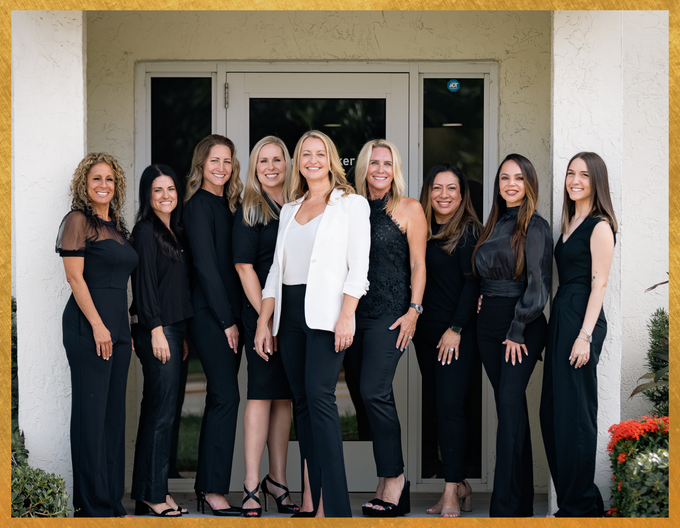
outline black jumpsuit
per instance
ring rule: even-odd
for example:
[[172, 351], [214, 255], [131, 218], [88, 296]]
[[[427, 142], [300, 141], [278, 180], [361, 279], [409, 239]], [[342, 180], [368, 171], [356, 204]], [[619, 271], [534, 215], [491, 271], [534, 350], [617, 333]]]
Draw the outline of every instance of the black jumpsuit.
[[607, 323], [602, 309], [592, 333], [590, 348], [590, 360], [577, 370], [569, 361], [572, 348], [582, 327], [591, 290], [592, 260], [590, 240], [594, 227], [603, 219], [597, 218], [586, 218], [564, 243], [561, 235], [554, 250], [559, 276], [559, 288], [553, 303], [547, 341], [540, 414], [541, 425], [548, 463], [556, 490], [558, 510], [556, 516], [580, 517], [603, 516], [604, 508], [600, 492], [594, 481], [597, 446], [597, 416], [598, 410], [597, 365], [607, 330]]
[[128, 280], [138, 261], [137, 253], [112, 222], [98, 221], [98, 225], [79, 211], [71, 211], [62, 222], [56, 244], [56, 251], [63, 257], [84, 257], [83, 276], [95, 307], [111, 336], [113, 351], [109, 360], [105, 360], [97, 354], [91, 325], [78, 306], [72, 293], [63, 312], [63, 341], [70, 367], [72, 388], [71, 449], [73, 468], [73, 503], [76, 517], [114, 517], [127, 515], [122, 503], [125, 481], [125, 415], [126, 387], [131, 351], [131, 339], [128, 315], [127, 290]]

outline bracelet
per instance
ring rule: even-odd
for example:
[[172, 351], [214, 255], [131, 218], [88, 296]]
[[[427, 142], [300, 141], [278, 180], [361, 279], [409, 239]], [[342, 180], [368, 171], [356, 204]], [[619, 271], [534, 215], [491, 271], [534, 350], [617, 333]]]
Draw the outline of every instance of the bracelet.
[[[592, 334], [589, 333], [585, 328], [581, 328], [580, 332], [583, 332], [587, 337], [587, 339], [586, 340], [591, 343], [592, 343]], [[583, 339], [585, 339], [584, 337]]]
[[592, 342], [591, 339], [588, 339], [579, 335], [577, 337], [581, 339], [590, 343]]

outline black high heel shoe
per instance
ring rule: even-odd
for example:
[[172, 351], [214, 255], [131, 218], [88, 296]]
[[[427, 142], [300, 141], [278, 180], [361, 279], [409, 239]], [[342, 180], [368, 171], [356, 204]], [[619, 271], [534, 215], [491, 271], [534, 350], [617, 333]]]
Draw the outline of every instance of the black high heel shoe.
[[[172, 508], [168, 508], [159, 513], [154, 510], [149, 505], [142, 501], [137, 500], [135, 503], [135, 516], [139, 516], [144, 515], [150, 513], [156, 516], [163, 517], [181, 517], [182, 513], [178, 510]], [[179, 515], [175, 515], [174, 513], [179, 511]]]
[[244, 483], [243, 489], [245, 496], [242, 501], [242, 508], [241, 508], [243, 516], [248, 517], [261, 517], [262, 513], [262, 507], [248, 508], [243, 507], [248, 500], [253, 500], [259, 505], [261, 504], [258, 494], [260, 487], [259, 482], [255, 489], [251, 491], [248, 490]]
[[402, 490], [398, 503], [396, 504], [384, 501], [382, 505], [384, 509], [383, 510], [371, 509], [365, 512], [366, 515], [372, 517], [395, 517], [404, 515], [410, 513], [410, 481], [406, 481]]
[[197, 501], [197, 511], [202, 511], [200, 512], [205, 513], [205, 505], [207, 504], [211, 511], [213, 515], [218, 516], [242, 516], [242, 509], [237, 507], [233, 507], [220, 509], [213, 509], [209, 502], [205, 499], [208, 492], [202, 491], [196, 491]]
[[[271, 495], [277, 505], [278, 513], [287, 514], [295, 514], [300, 512], [300, 506], [293, 504], [284, 504], [284, 500], [288, 497], [290, 497], [290, 493], [288, 488], [272, 480], [268, 474], [263, 479], [261, 486], [265, 501], [265, 511], [268, 511], [268, 495]], [[284, 493], [277, 497], [268, 490], [267, 482], [279, 488], [284, 490]]]

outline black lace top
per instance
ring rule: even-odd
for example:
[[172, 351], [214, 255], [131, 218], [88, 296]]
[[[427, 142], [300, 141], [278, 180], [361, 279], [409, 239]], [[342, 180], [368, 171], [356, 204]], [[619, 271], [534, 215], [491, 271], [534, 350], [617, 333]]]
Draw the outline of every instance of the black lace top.
[[370, 209], [371, 237], [368, 278], [370, 286], [367, 294], [360, 299], [356, 313], [359, 317], [374, 318], [388, 314], [400, 316], [407, 312], [410, 302], [410, 257], [407, 237], [393, 218], [387, 214], [385, 208], [388, 198], [387, 194], [383, 199], [369, 200]]

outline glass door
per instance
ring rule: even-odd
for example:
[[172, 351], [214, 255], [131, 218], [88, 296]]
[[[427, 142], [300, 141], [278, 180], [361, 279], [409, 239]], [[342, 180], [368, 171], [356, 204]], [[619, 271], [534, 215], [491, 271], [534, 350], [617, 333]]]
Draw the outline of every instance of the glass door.
[[[354, 169], [359, 151], [366, 141], [377, 138], [387, 138], [398, 146], [404, 162], [404, 167], [408, 167], [408, 74], [314, 73], [228, 73], [227, 134], [235, 143], [244, 179], [247, 169], [249, 152], [253, 145], [266, 135], [276, 135], [285, 142], [291, 155], [300, 136], [309, 129], [317, 129], [327, 134], [337, 146], [341, 160], [350, 181], [354, 181]], [[336, 391], [336, 399], [342, 423], [347, 477], [350, 491], [373, 491], [377, 480], [370, 439], [370, 430], [359, 392], [356, 375], [347, 359], [340, 374]], [[402, 360], [395, 379], [394, 391], [403, 431], [403, 443], [406, 450], [407, 410], [407, 360]], [[299, 468], [297, 442], [291, 442], [289, 449], [289, 468]], [[293, 488], [299, 489], [299, 472], [289, 470], [288, 479]]]

